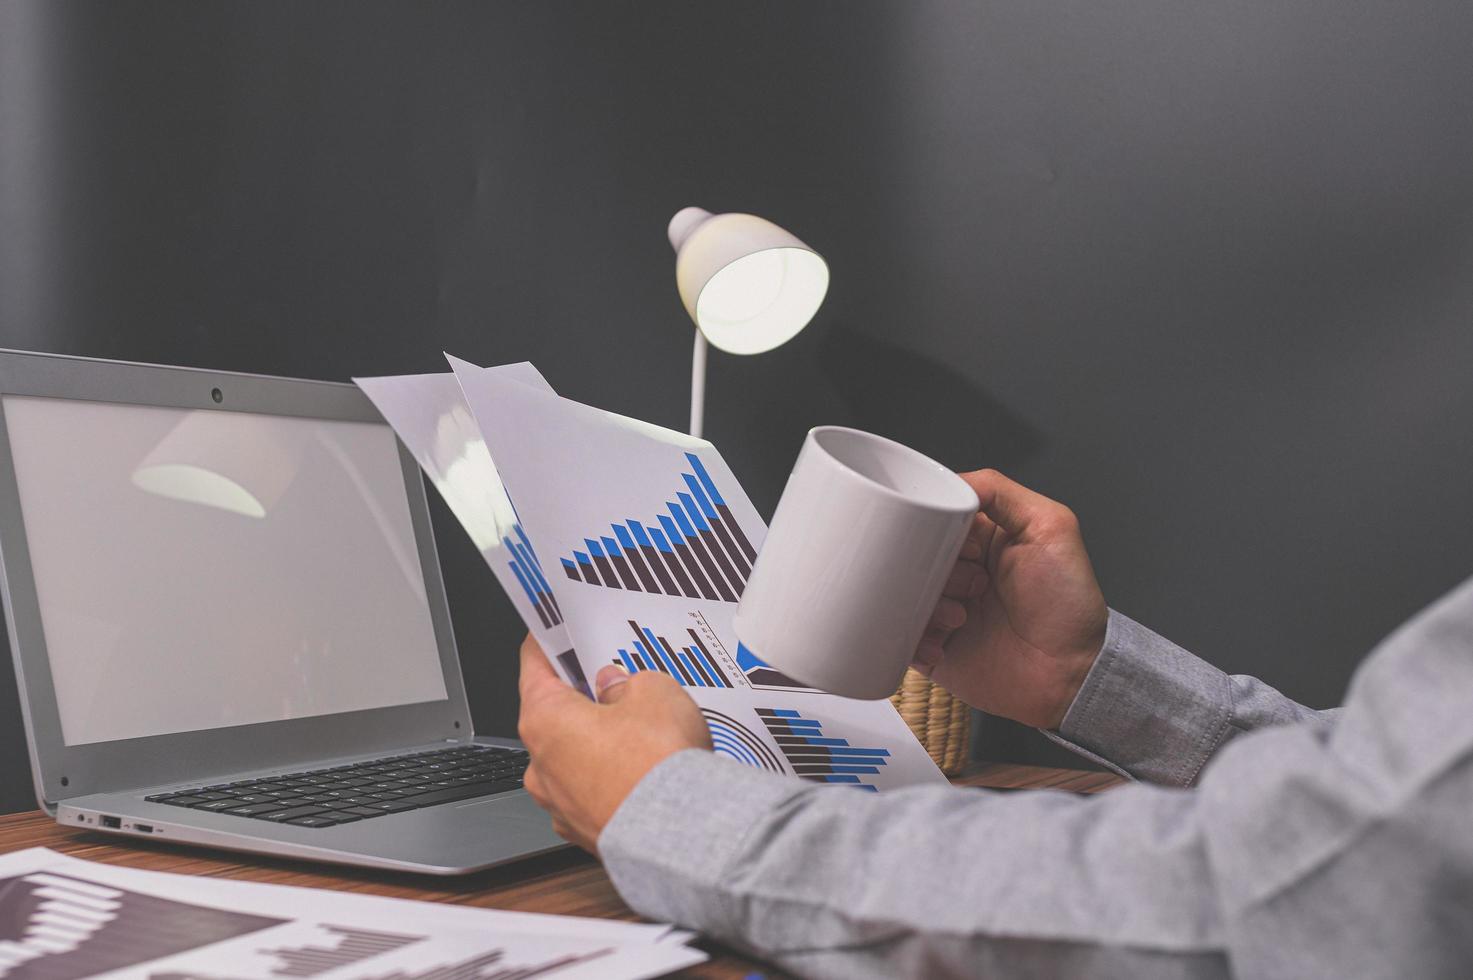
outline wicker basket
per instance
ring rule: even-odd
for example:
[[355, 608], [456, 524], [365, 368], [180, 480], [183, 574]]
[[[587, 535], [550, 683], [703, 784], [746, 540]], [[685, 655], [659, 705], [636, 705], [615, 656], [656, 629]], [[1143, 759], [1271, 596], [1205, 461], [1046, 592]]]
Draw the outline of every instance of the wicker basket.
[[971, 729], [971, 711], [967, 705], [911, 668], [906, 672], [899, 689], [890, 699], [906, 723], [942, 771], [948, 775], [957, 775], [968, 759]]

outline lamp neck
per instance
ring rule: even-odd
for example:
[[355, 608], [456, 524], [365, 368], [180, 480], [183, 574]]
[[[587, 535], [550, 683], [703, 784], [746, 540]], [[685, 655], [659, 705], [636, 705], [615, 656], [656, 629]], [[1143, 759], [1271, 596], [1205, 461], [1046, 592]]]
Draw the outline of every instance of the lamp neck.
[[708, 343], [698, 326], [695, 331], [692, 360], [690, 420], [689, 434], [699, 438], [703, 436], [704, 397]]

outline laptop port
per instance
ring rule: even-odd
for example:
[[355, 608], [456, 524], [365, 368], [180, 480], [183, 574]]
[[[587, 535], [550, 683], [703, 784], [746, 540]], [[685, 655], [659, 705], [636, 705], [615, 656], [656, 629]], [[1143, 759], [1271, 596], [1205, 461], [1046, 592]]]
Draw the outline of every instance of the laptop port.
[[150, 824], [136, 823], [132, 826], [136, 832], [150, 834], [154, 832], [154, 828]]
[[121, 819], [116, 816], [108, 816], [104, 815], [99, 817], [99, 824], [103, 827], [109, 829], [121, 829]]

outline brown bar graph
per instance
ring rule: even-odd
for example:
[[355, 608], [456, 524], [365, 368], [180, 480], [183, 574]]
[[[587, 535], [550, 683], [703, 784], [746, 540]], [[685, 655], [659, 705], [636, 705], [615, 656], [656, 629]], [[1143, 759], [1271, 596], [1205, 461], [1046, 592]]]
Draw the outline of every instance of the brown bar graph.
[[681, 647], [671, 643], [666, 636], [661, 635], [633, 620], [628, 620], [633, 637], [633, 644], [619, 650], [611, 662], [620, 665], [632, 673], [651, 670], [666, 674], [685, 687], [733, 688], [733, 683], [695, 631], [687, 630], [693, 645]]
[[654, 519], [644, 523], [631, 519], [609, 525], [609, 532], [598, 532], [583, 539], [588, 551], [576, 551], [561, 560], [565, 575], [571, 581], [608, 588], [737, 603], [743, 593], [757, 554], [748, 535], [738, 524], [707, 469], [696, 454], [685, 453], [690, 470], [678, 475], [686, 490], [677, 489]]

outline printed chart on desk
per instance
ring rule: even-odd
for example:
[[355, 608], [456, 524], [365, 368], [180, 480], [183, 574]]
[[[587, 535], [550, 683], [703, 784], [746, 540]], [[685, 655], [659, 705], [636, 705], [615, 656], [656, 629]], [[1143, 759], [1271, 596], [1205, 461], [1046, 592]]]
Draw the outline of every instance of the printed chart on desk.
[[767, 529], [715, 447], [703, 440], [586, 406], [452, 358], [466, 400], [518, 511], [522, 532], [561, 613], [582, 675], [591, 677], [606, 664], [666, 674], [682, 685], [705, 711], [717, 751], [744, 763], [813, 780], [874, 790], [943, 778], [888, 702], [853, 701], [807, 689], [771, 667], [736, 640], [730, 623]]
[[335, 980], [503, 980], [536, 976], [584, 980], [654, 977], [705, 958], [656, 927], [445, 906], [360, 895], [149, 872], [94, 864], [38, 848], [0, 856], [0, 978], [7, 980], [70, 980], [97, 976], [182, 980], [279, 980], [284, 977]]

